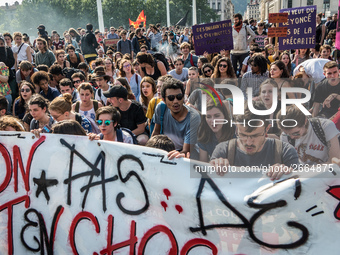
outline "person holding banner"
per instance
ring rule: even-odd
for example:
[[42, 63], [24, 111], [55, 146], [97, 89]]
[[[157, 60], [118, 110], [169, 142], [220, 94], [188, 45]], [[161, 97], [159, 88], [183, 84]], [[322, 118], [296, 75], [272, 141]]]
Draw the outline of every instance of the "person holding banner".
[[238, 13], [234, 15], [234, 23], [232, 31], [233, 39], [233, 44], [234, 46], [230, 53], [231, 55], [231, 59], [233, 67], [238, 77], [240, 70], [242, 66], [243, 61], [248, 55], [249, 49], [248, 51], [248, 46], [253, 40], [256, 36], [252, 29], [251, 29], [245, 24], [243, 24], [242, 18], [241, 14]]
[[[270, 166], [267, 172], [267, 176], [274, 180], [280, 179], [283, 174], [289, 174], [291, 170], [291, 166], [299, 163], [298, 155], [294, 147], [289, 144], [276, 139], [268, 138], [266, 137], [271, 125], [268, 121], [269, 115], [257, 115], [251, 112], [247, 104], [243, 115], [237, 115], [235, 119], [237, 123], [236, 126], [236, 134], [237, 138], [218, 144], [212, 155], [210, 163], [216, 170], [230, 166], [256, 167], [261, 168], [264, 166]], [[254, 108], [258, 110], [266, 110], [266, 108], [262, 101], [254, 101], [253, 104]], [[226, 173], [220, 171], [218, 174], [223, 175]]]

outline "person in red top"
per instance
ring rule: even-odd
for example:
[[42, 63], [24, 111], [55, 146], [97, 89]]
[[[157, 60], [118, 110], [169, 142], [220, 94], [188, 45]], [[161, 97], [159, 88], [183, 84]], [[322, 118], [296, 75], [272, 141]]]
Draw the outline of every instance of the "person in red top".
[[64, 41], [62, 41], [60, 40], [60, 36], [57, 32], [54, 36], [54, 38], [53, 43], [52, 43], [55, 48], [55, 50], [65, 50]]

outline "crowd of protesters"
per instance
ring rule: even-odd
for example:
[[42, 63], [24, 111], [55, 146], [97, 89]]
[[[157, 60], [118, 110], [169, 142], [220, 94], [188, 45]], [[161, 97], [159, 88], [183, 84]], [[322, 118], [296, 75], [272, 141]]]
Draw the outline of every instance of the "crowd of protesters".
[[[47, 132], [62, 134], [88, 135], [90, 139], [100, 139], [160, 148], [169, 151], [169, 158], [189, 157], [210, 163], [215, 166], [224, 165], [256, 165], [265, 164], [284, 166], [331, 163], [333, 157], [339, 157], [340, 103], [340, 90], [339, 67], [340, 53], [335, 47], [336, 13], [323, 25], [320, 14], [317, 15], [315, 48], [292, 51], [280, 51], [273, 38], [266, 37], [267, 23], [254, 20], [244, 21], [241, 14], [234, 14], [233, 36], [234, 48], [211, 54], [206, 52], [201, 56], [196, 56], [193, 33], [189, 27], [150, 25], [147, 30], [141, 26], [136, 29], [131, 25], [128, 30], [111, 27], [102, 32], [94, 29], [91, 23], [84, 28], [71, 28], [61, 34], [54, 30], [49, 34], [42, 23], [38, 28], [38, 37], [32, 43], [25, 32], [5, 33], [0, 35], [0, 122], [0, 130], [11, 131], [30, 131], [36, 134]], [[308, 117], [293, 105], [287, 106], [287, 116], [280, 113], [281, 88], [303, 87], [311, 92], [311, 100], [303, 105], [311, 112], [312, 118]], [[215, 84], [228, 84], [241, 89], [245, 99], [251, 97], [255, 110], [267, 110], [276, 105], [275, 111], [267, 116], [257, 116], [247, 105], [243, 116], [233, 115], [233, 95], [229, 89], [214, 89]], [[311, 73], [304, 64], [313, 59], [326, 62]], [[239, 124], [254, 119], [263, 121], [264, 125], [257, 127]], [[118, 39], [117, 47], [105, 47], [105, 39]], [[281, 126], [282, 120], [296, 119], [294, 127]], [[299, 99], [305, 96], [300, 93], [287, 93], [288, 99]], [[222, 119], [229, 123], [235, 121], [237, 125], [216, 124], [215, 119]], [[313, 76], [314, 72], [323, 73], [324, 79], [316, 80]], [[280, 177], [284, 172], [273, 172], [269, 176], [273, 179]], [[259, 34], [263, 41], [259, 44], [254, 41]], [[202, 114], [202, 105], [207, 105], [206, 113]], [[270, 124], [266, 119], [278, 119]], [[251, 96], [247, 92], [249, 87], [253, 90]], [[222, 103], [215, 104], [220, 99]]]

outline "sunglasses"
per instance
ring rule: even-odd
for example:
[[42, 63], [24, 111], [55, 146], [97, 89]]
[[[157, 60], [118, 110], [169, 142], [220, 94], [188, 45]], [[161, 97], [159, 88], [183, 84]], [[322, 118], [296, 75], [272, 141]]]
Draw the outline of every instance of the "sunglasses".
[[27, 92], [27, 93], [31, 91], [28, 87], [27, 89], [21, 89], [21, 92]]
[[98, 126], [101, 126], [104, 122], [105, 126], [109, 126], [112, 122], [113, 124], [113, 120], [104, 120], [106, 121], [101, 120], [97, 120], [96, 122]]
[[130, 64], [126, 65], [123, 65], [123, 68], [127, 68], [131, 66]]
[[180, 94], [174, 95], [169, 95], [165, 97], [167, 97], [169, 101], [174, 101], [175, 98], [177, 98], [177, 100], [182, 100], [183, 99], [183, 95], [181, 92]]
[[219, 67], [227, 68], [228, 66], [224, 64], [219, 64]]
[[80, 83], [81, 83], [81, 80], [77, 80], [72, 82], [75, 84]]
[[206, 74], [212, 72], [212, 70], [210, 69], [206, 70], [205, 69], [204, 74]]

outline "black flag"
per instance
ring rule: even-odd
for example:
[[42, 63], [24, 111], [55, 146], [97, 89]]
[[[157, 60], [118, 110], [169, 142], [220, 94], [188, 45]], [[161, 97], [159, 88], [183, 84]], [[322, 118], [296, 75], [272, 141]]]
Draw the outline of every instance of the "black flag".
[[188, 10], [184, 17], [179, 20], [176, 24], [177, 27], [177, 25], [181, 26], [185, 26], [187, 21], [187, 17], [189, 12]]

